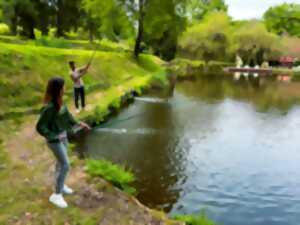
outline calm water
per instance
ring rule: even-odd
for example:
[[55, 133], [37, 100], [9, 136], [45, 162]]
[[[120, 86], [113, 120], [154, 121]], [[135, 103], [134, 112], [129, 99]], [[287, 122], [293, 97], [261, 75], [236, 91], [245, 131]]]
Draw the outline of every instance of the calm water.
[[178, 213], [195, 213], [202, 209], [219, 224], [228, 225], [295, 225], [300, 223], [300, 104], [300, 83], [278, 81], [277, 77], [244, 79], [236, 80], [231, 76], [223, 77], [218, 76], [177, 83], [173, 97], [168, 98], [161, 93], [154, 96], [144, 96], [138, 99], [103, 127], [98, 128], [80, 140], [78, 147], [85, 150], [88, 156], [94, 158], [105, 158], [132, 168], [138, 178], [137, 187], [140, 201], [151, 207], [163, 209], [171, 214]]

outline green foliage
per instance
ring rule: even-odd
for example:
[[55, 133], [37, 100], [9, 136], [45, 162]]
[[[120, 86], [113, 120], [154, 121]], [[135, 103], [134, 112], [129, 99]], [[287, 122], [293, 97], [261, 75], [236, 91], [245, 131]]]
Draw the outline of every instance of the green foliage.
[[205, 61], [214, 60], [224, 60], [228, 59], [229, 52], [228, 51], [228, 47], [231, 43], [231, 39], [230, 32], [231, 34], [230, 19], [225, 12], [212, 12], [205, 16], [204, 20], [200, 23], [194, 25], [187, 29], [187, 31], [183, 33], [179, 43], [180, 49], [180, 56], [188, 57], [192, 55], [194, 59], [205, 60]]
[[35, 43], [38, 46], [52, 47], [57, 48], [70, 48], [71, 46], [70, 42], [69, 42], [63, 38], [53, 38], [45, 36], [40, 36], [42, 37], [36, 38]]
[[204, 210], [203, 212], [199, 213], [199, 215], [175, 215], [173, 218], [176, 220], [184, 222], [188, 225], [215, 225], [215, 223], [206, 217]]
[[278, 36], [267, 31], [267, 30], [263, 23], [255, 21], [250, 21], [237, 28], [233, 36], [233, 44], [231, 47], [232, 52], [238, 53], [246, 64], [251, 64], [251, 60], [255, 64], [261, 64], [265, 60], [275, 58], [280, 55], [281, 48], [280, 47], [280, 40]]
[[279, 5], [269, 8], [264, 15], [264, 20], [266, 25], [269, 30], [278, 34], [284, 34], [286, 33], [293, 36], [297, 36], [300, 37], [300, 4], [291, 4], [285, 3], [280, 5]]
[[99, 0], [83, 0], [82, 3], [83, 8], [86, 12], [91, 18], [94, 23], [100, 23], [98, 28], [100, 33], [102, 37], [105, 37], [111, 40], [118, 40], [119, 38], [124, 39], [128, 38], [134, 35], [133, 23], [131, 23], [124, 7], [122, 7], [121, 2], [116, 0], [105, 0], [107, 1]]
[[129, 171], [126, 171], [124, 167], [122, 167], [106, 160], [96, 160], [88, 159], [86, 162], [86, 170], [89, 175], [93, 177], [101, 177], [110, 182], [117, 187], [129, 193], [130, 194], [135, 194], [136, 190], [132, 187], [131, 188], [131, 183], [135, 181], [135, 177], [134, 174]]
[[211, 1], [203, 0], [189, 0], [187, 6], [187, 11], [188, 15], [192, 21], [196, 20], [200, 20], [204, 18], [207, 14], [211, 12], [222, 11], [226, 12], [228, 7], [225, 3], [225, 1], [223, 0], [209, 0]]
[[174, 1], [168, 0], [163, 1], [157, 0], [150, 0], [147, 5], [145, 14], [144, 23], [145, 30], [144, 37], [144, 43], [148, 46], [152, 48], [154, 54], [159, 56], [164, 59], [169, 60], [173, 59], [175, 57], [177, 44], [179, 35], [183, 32], [186, 27], [186, 17], [184, 17], [179, 9], [184, 9], [185, 0], [178, 0]]
[[179, 56], [199, 60], [203, 60], [207, 62], [212, 60], [223, 61], [234, 61], [236, 53], [241, 56], [245, 64], [249, 64], [253, 66], [257, 64], [261, 65], [264, 60], [277, 59], [284, 51], [281, 44], [280, 37], [268, 31], [263, 23], [258, 21], [252, 21], [232, 22], [229, 17], [225, 12], [214, 12], [206, 15], [202, 21], [197, 23], [190, 27], [183, 34], [179, 42]]
[[300, 38], [296, 37], [282, 36], [279, 45], [281, 45], [281, 51], [284, 56], [289, 56], [294, 57], [299, 59], [300, 57]]
[[3, 3], [3, 10], [5, 21], [8, 23], [13, 34], [17, 34], [17, 26], [21, 26], [21, 34], [29, 38], [34, 38], [34, 27], [36, 26], [38, 15], [38, 13], [35, 9], [35, 1], [25, 0], [8, 0]]
[[8, 25], [1, 23], [0, 24], [0, 35], [4, 35], [9, 34], [10, 31]]

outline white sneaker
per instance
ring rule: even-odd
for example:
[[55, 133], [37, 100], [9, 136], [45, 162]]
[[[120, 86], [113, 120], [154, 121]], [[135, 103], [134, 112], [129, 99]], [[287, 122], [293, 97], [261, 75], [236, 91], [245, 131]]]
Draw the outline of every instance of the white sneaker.
[[63, 189], [63, 193], [66, 194], [72, 194], [75, 192], [73, 190], [66, 185], [64, 185]]
[[62, 195], [63, 194], [58, 194], [54, 193], [50, 196], [49, 201], [55, 205], [60, 208], [67, 208], [68, 206], [68, 205], [64, 199]]

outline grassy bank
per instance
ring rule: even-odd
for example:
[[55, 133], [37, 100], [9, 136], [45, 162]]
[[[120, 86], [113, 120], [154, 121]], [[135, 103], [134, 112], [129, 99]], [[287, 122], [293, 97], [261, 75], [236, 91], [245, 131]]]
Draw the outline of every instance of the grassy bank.
[[227, 62], [211, 61], [207, 63], [203, 61], [199, 60], [193, 60], [182, 58], [176, 58], [176, 59], [169, 63], [167, 67], [168, 67], [170, 71], [174, 74], [180, 79], [191, 77], [196, 75], [197, 76], [212, 74], [216, 74], [220, 73], [223, 74], [224, 72], [223, 68], [226, 67], [231, 66], [234, 64]]
[[[72, 88], [67, 61], [74, 60], [80, 65], [87, 63], [92, 53], [91, 51], [82, 50], [64, 49], [50, 48], [27, 45], [8, 44], [0, 43], [0, 87], [0, 105], [1, 103], [0, 115], [6, 112], [14, 110], [17, 111], [30, 108], [41, 101], [47, 80], [51, 77], [57, 75], [65, 77], [67, 86], [67, 96], [71, 96]], [[163, 69], [159, 66], [160, 60], [149, 55], [144, 55], [137, 61], [128, 53], [104, 52], [98, 51], [96, 55], [89, 73], [84, 79], [88, 91], [93, 89], [104, 90], [118, 85], [125, 81], [129, 81], [135, 78], [144, 76], [155, 73], [163, 73]]]
[[[234, 63], [227, 62], [211, 61], [207, 63], [203, 61], [197, 60], [193, 60], [182, 58], [176, 58], [176, 59], [169, 63], [167, 66], [172, 73], [176, 75], [180, 80], [180, 78], [182, 79], [197, 76], [213, 74], [215, 75], [218, 74], [224, 74], [224, 68], [229, 67], [235, 67]], [[282, 68], [273, 68], [271, 72], [275, 75], [289, 75], [293, 77], [293, 80], [300, 80], [300, 71], [292, 70], [294, 69]]]
[[[10, 112], [23, 112], [32, 108], [39, 108], [47, 80], [54, 75], [60, 75], [66, 79], [67, 89], [67, 103], [72, 93], [72, 86], [68, 73], [67, 61], [74, 60], [81, 64], [86, 63], [91, 55], [91, 51], [40, 47], [28, 45], [0, 43], [0, 69], [1, 81], [0, 99], [2, 118], [0, 126], [0, 224], [83, 224], [87, 225], [102, 224], [181, 224], [174, 221], [169, 220], [164, 213], [151, 210], [143, 206], [130, 196], [120, 191], [109, 183], [101, 179], [91, 181], [83, 170], [85, 162], [76, 160], [73, 155], [70, 160], [75, 163], [67, 182], [77, 191], [76, 195], [67, 197], [70, 207], [65, 210], [57, 209], [48, 203], [48, 197], [52, 191], [54, 163], [53, 156], [46, 146], [43, 139], [36, 134], [34, 127], [36, 120], [36, 115], [25, 115], [21, 113], [16, 117], [9, 117]], [[90, 72], [84, 79], [89, 93], [87, 111], [81, 114], [81, 118], [90, 119], [99, 123], [113, 109], [119, 108], [122, 101], [122, 97], [134, 93], [138, 93], [152, 82], [165, 80], [165, 71], [162, 67], [161, 59], [148, 55], [142, 55], [137, 62], [129, 53], [105, 52], [98, 51]]]

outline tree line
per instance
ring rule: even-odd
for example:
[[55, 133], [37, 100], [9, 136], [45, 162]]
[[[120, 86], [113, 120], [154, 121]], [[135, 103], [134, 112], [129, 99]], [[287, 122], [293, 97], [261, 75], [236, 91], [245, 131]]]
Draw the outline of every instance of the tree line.
[[[9, 25], [12, 35], [19, 35], [35, 40], [35, 29], [39, 29], [44, 36], [48, 35], [51, 30], [55, 30], [55, 37], [65, 37], [69, 31], [76, 32], [80, 30], [91, 40], [105, 38], [115, 41], [133, 39], [134, 43], [134, 52], [136, 56], [144, 50], [151, 49], [153, 53], [167, 60], [174, 58], [179, 46], [183, 47], [188, 41], [182, 41], [178, 46], [179, 40], [185, 40], [187, 35], [201, 36], [208, 42], [212, 38], [216, 45], [210, 46], [217, 49], [218, 56], [206, 46], [205, 41], [199, 47], [199, 43], [195, 43], [198, 49], [197, 54], [205, 59], [214, 57], [223, 58], [218, 55], [225, 56], [231, 50], [228, 44], [232, 41], [225, 37], [233, 32], [225, 23], [233, 23], [227, 13], [227, 6], [223, 0], [101, 0], [0, 0], [0, 21]], [[289, 4], [285, 3], [271, 8], [264, 14], [263, 23], [267, 31], [279, 35], [286, 35], [300, 37], [300, 4]], [[235, 26], [247, 36], [247, 29], [241, 29], [245, 24], [252, 29], [260, 31], [262, 35], [266, 35], [264, 28], [247, 25], [246, 21], [238, 21]], [[216, 12], [220, 12], [227, 16], [220, 16], [209, 20], [206, 16]], [[209, 32], [217, 28], [225, 30], [216, 31], [213, 37], [209, 37]], [[240, 53], [246, 55], [251, 51], [247, 48]], [[205, 21], [208, 31], [202, 26]], [[273, 44], [274, 37], [268, 36]], [[264, 54], [270, 50], [263, 49]], [[252, 41], [261, 40], [259, 38]]]
[[34, 29], [40, 30], [43, 35], [48, 35], [50, 28], [55, 28], [55, 33], [56, 37], [64, 37], [68, 31], [76, 31], [80, 28], [88, 34], [90, 40], [97, 38], [106, 38], [116, 41], [131, 38], [135, 39], [134, 54], [138, 55], [143, 49], [151, 47], [155, 54], [167, 59], [173, 58], [176, 52], [177, 41], [179, 36], [185, 29], [189, 22], [194, 19], [201, 19], [208, 11], [217, 10], [226, 10], [227, 8], [223, 0], [117, 0], [0, 0], [1, 11], [0, 18], [9, 25], [12, 34], [17, 35], [21, 35], [31, 39], [35, 39], [35, 34]]

